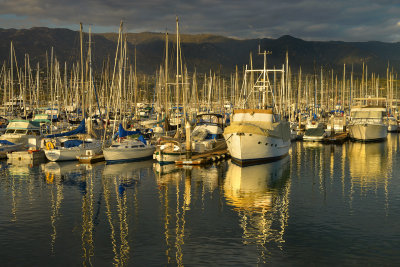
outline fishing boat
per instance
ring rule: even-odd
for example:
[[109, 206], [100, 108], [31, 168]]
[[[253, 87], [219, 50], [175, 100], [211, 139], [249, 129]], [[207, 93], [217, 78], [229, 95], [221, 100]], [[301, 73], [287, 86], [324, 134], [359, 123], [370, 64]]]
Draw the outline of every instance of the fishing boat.
[[275, 114], [271, 109], [239, 109], [233, 111], [233, 115], [231, 125], [225, 128], [224, 135], [229, 151], [234, 162], [241, 165], [262, 162], [279, 159], [287, 155], [290, 147], [290, 129], [289, 122], [280, 119], [279, 115]]
[[[291, 144], [290, 137], [290, 126], [289, 122], [283, 119], [277, 114], [275, 104], [273, 90], [269, 77], [269, 73], [281, 72], [281, 81], [283, 81], [284, 67], [280, 70], [275, 69], [271, 70], [266, 69], [266, 56], [267, 52], [264, 51], [264, 68], [260, 70], [246, 70], [244, 84], [247, 84], [247, 76], [258, 72], [257, 82], [251, 87], [250, 94], [242, 105], [242, 109], [234, 109], [230, 126], [226, 127], [223, 134], [227, 144], [228, 150], [234, 162], [241, 165], [258, 163], [275, 160], [279, 159], [287, 155]], [[246, 105], [251, 106], [248, 102], [251, 94], [261, 94], [253, 99], [262, 99], [262, 103], [258, 104], [259, 108], [245, 108]]]
[[361, 107], [356, 107], [352, 108], [350, 114], [351, 120], [348, 126], [349, 130], [350, 138], [357, 141], [378, 141], [386, 139], [388, 131], [388, 126], [384, 123], [384, 119], [386, 115], [386, 108], [382, 107], [374, 106], [363, 106]]
[[[119, 128], [117, 135], [118, 139], [113, 142], [111, 146], [103, 150], [104, 157], [107, 163], [113, 163], [129, 161], [139, 161], [149, 159], [151, 159], [155, 150], [155, 146], [151, 144], [151, 143], [144, 139], [143, 135], [140, 135], [141, 131], [126, 131], [120, 123]], [[139, 137], [132, 137], [134, 135], [139, 135]]]

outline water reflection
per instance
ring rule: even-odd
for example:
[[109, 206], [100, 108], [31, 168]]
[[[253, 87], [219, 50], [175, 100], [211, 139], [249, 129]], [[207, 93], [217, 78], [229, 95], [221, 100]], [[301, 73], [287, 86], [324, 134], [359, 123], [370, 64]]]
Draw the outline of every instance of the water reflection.
[[[102, 178], [102, 184], [106, 210], [106, 215], [110, 230], [110, 237], [113, 254], [113, 265], [118, 266], [126, 266], [131, 256], [131, 248], [129, 242], [129, 217], [133, 215], [134, 218], [138, 218], [138, 186], [142, 177], [147, 177], [151, 171], [153, 160], [149, 160], [147, 161], [126, 163], [106, 165], [103, 171]], [[130, 205], [134, 205], [132, 210]], [[133, 214], [129, 214], [133, 209]]]
[[69, 184], [73, 185], [77, 183], [81, 186], [84, 191], [86, 187], [86, 182], [84, 178], [84, 174], [87, 168], [87, 165], [80, 164], [75, 161], [66, 161], [64, 162], [50, 162], [41, 165], [42, 172], [45, 174], [46, 183], [52, 185], [56, 178], [60, 179], [60, 182]]
[[379, 182], [384, 178], [384, 173], [387, 169], [390, 163], [387, 156], [387, 142], [367, 143], [354, 142], [349, 144], [348, 155], [349, 164], [350, 168], [350, 173], [353, 181], [362, 184], [374, 183]]
[[[176, 166], [172, 164], [168, 165], [161, 165], [157, 164], [154, 168], [159, 191], [159, 198], [162, 209], [161, 213], [164, 223], [164, 236], [166, 248], [165, 254], [167, 258], [167, 264], [170, 264], [174, 262], [179, 266], [183, 266], [183, 254], [182, 245], [184, 244], [185, 226], [186, 222], [185, 219], [186, 211], [189, 209], [191, 201], [191, 169], [184, 170], [176, 168]], [[181, 199], [181, 190], [180, 185], [182, 180], [184, 180], [183, 199]]]
[[283, 236], [287, 225], [290, 187], [289, 177], [290, 173], [289, 163], [289, 156], [281, 160], [271, 163], [246, 167], [240, 167], [230, 162], [224, 183], [224, 194], [229, 205], [233, 206], [238, 213], [240, 218], [240, 225], [243, 230], [243, 240], [244, 244], [250, 244], [254, 243], [258, 246], [259, 252], [259, 262], [266, 263], [268, 251], [266, 244], [274, 243], [281, 248], [284, 241]]

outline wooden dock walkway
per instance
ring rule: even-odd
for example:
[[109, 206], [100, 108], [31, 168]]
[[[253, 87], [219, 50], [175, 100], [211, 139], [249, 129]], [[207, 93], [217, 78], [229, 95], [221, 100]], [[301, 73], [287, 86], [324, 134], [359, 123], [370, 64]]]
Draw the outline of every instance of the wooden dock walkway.
[[193, 155], [190, 159], [179, 160], [175, 161], [176, 166], [177, 165], [203, 165], [211, 162], [215, 162], [224, 159], [229, 158], [229, 154], [226, 148], [225, 150], [223, 150], [212, 152], [205, 153]]

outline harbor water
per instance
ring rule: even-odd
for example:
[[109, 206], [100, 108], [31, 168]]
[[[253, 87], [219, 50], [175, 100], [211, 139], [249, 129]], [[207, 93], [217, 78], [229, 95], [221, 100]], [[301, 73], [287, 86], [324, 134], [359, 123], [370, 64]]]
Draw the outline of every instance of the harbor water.
[[2, 266], [236, 266], [270, 265], [275, 266], [326, 266], [396, 266], [400, 259], [400, 142], [398, 134], [389, 134], [387, 141], [376, 143], [358, 143], [348, 142], [341, 145], [326, 145], [318, 143], [294, 142], [287, 156], [279, 161], [246, 167], [240, 167], [227, 160], [204, 167], [177, 167], [173, 165], [160, 166], [152, 160], [131, 163], [80, 165], [76, 162], [13, 162], [1, 161], [0, 192], [0, 257]]

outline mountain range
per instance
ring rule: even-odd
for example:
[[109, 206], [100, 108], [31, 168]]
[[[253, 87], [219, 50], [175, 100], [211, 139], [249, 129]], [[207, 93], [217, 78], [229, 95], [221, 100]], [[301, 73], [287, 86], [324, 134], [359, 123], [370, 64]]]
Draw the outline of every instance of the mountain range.
[[[243, 40], [208, 34], [181, 34], [182, 59], [190, 72], [195, 70], [199, 73], [207, 73], [211, 70], [228, 76], [235, 71], [236, 65], [240, 71], [249, 63], [250, 51], [252, 55], [254, 68], [262, 68], [263, 57], [257, 54], [259, 50], [272, 52], [267, 58], [269, 68], [280, 68], [285, 62], [286, 50], [289, 56], [289, 64], [294, 74], [301, 67], [304, 73], [319, 73], [321, 67], [327, 71], [333, 70], [340, 76], [343, 71], [343, 64], [346, 64], [346, 72], [349, 73], [353, 69], [356, 74], [361, 74], [363, 61], [368, 67], [368, 73], [376, 73], [385, 77], [388, 64], [396, 72], [400, 67], [400, 42], [392, 43], [386, 43], [377, 41], [363, 42], [321, 41], [308, 41], [286, 35], [276, 39], [268, 38]], [[39, 27], [28, 29], [0, 29], [0, 63], [10, 65], [10, 47], [12, 41], [19, 66], [23, 66], [25, 54], [29, 54], [30, 62], [33, 67], [39, 61], [41, 66], [46, 66], [46, 56], [48, 61], [53, 50], [54, 55], [62, 65], [66, 62], [70, 64], [80, 61], [80, 32], [74, 30]], [[126, 33], [125, 35], [128, 46], [128, 60], [133, 64], [136, 49], [137, 72], [154, 75], [165, 60], [165, 33], [145, 33]], [[91, 36], [92, 57], [95, 66], [99, 68], [108, 60], [113, 65], [117, 47], [118, 33], [96, 33]], [[169, 34], [169, 54], [170, 68], [174, 69], [176, 49], [176, 34]], [[87, 32], [83, 41], [86, 51], [89, 44]]]

